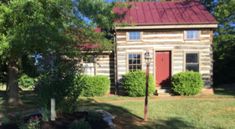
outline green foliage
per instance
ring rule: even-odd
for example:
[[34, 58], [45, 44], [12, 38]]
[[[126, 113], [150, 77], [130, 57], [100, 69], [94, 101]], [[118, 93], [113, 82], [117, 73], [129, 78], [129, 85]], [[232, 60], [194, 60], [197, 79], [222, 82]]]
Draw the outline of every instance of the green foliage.
[[30, 119], [28, 123], [27, 121], [27, 123], [20, 126], [20, 129], [40, 129], [40, 121], [38, 117], [34, 117]]
[[[143, 96], [145, 95], [146, 79], [146, 74], [142, 71], [133, 71], [135, 72], [130, 72], [123, 76], [122, 85], [125, 91], [127, 92], [128, 96], [135, 97]], [[155, 84], [153, 78], [153, 77], [151, 74], [149, 77], [149, 95], [153, 95], [155, 91]]]
[[[24, 67], [30, 66], [31, 69], [32, 64], [21, 64], [24, 63], [33, 63], [21, 60], [25, 55], [30, 56], [36, 53], [40, 53], [42, 55], [48, 55], [52, 53], [58, 56], [73, 57], [80, 58], [80, 49], [77, 49], [76, 45], [81, 45], [88, 42], [91, 43], [95, 43], [99, 44], [100, 48], [99, 50], [108, 50], [112, 49], [111, 41], [105, 37], [110, 34], [108, 30], [111, 30], [113, 19], [110, 17], [111, 15], [113, 5], [99, 0], [78, 0], [79, 4], [73, 4], [76, 3], [69, 0], [11, 0], [7, 2], [5, 0], [0, 2], [0, 58], [4, 58], [4, 64], [11, 64], [11, 67], [17, 68], [21, 72], [29, 74], [33, 74], [36, 72], [29, 73], [32, 72]], [[52, 75], [52, 73], [48, 73], [47, 75], [41, 75], [40, 84], [45, 84], [45, 86], [41, 85], [42, 89], [48, 90], [52, 92], [52, 96], [56, 96], [53, 89], [58, 92], [58, 97], [61, 93], [63, 98], [68, 89], [60, 87], [67, 81], [64, 81], [63, 73], [60, 75]], [[9, 86], [9, 93], [15, 93], [8, 97], [17, 99], [17, 88], [11, 88], [19, 86], [15, 83], [9, 83], [15, 86]], [[94, 30], [95, 26], [104, 27], [107, 31], [100, 33], [96, 33]], [[79, 7], [86, 7], [86, 11], [79, 10]], [[87, 20], [83, 17], [88, 17], [91, 21], [91, 25]], [[58, 91], [62, 89], [66, 91]], [[91, 7], [97, 7], [95, 9]], [[11, 74], [17, 74], [16, 72]], [[57, 84], [61, 86], [56, 86]], [[59, 87], [57, 91], [57, 87]]]
[[18, 80], [18, 83], [21, 88], [34, 89], [37, 79], [27, 76], [29, 75], [24, 74], [22, 75], [21, 76]]
[[[74, 81], [75, 73], [76, 69], [73, 63], [69, 61], [68, 60], [66, 64], [62, 62], [64, 61], [63, 60], [57, 59], [57, 61], [55, 61], [54, 67], [51, 68], [51, 71], [39, 77], [37, 85], [36, 90], [35, 90], [38, 96], [38, 100], [40, 104], [46, 108], [48, 108], [50, 105], [50, 99], [53, 98], [56, 100], [56, 106], [58, 110], [69, 110], [69, 108], [72, 108], [72, 104], [74, 104], [74, 102], [73, 98], [78, 98], [78, 96], [73, 96], [76, 94], [69, 94], [73, 91], [74, 87]], [[65, 106], [63, 105], [68, 104], [68, 102], [71, 106], [67, 107], [69, 106], [66, 105], [67, 109], [64, 109]]]
[[49, 121], [50, 119], [50, 110], [49, 110], [46, 108], [41, 108], [41, 112], [40, 112], [42, 116], [42, 120], [45, 121]]
[[91, 21], [93, 25], [95, 20], [97, 25], [98, 23], [100, 27], [101, 25], [102, 27], [102, 29], [109, 29], [113, 27], [113, 25], [112, 21], [109, 20], [115, 18], [115, 14], [114, 14], [112, 9], [114, 6], [113, 2], [112, 4], [111, 4], [107, 2], [104, 2], [100, 0], [77, 0], [77, 9], [83, 14], [91, 20]]
[[80, 76], [76, 76], [78, 77], [75, 79], [75, 84], [77, 88], [76, 92], [80, 92], [80, 95], [83, 96], [87, 97], [96, 96], [103, 96], [107, 94], [108, 94], [110, 87], [110, 81], [108, 77], [106, 76], [96, 75], [98, 76], [91, 76], [84, 75]]
[[69, 125], [69, 129], [92, 129], [88, 122], [84, 120], [79, 120], [81, 121], [75, 120]]
[[0, 56], [0, 83], [6, 83], [7, 79], [7, 66], [3, 60], [2, 60]]
[[[216, 2], [216, 6], [214, 8], [214, 12], [213, 12], [216, 18], [219, 23], [219, 27], [217, 28], [216, 33], [214, 40], [214, 61], [215, 59], [214, 66], [214, 81], [216, 84], [227, 83], [234, 83], [235, 73], [235, 66], [234, 68], [235, 62], [235, 34], [235, 25], [234, 27], [235, 19], [235, 11], [234, 7], [235, 5], [235, 1], [233, 0], [218, 0], [218, 2]], [[226, 73], [226, 76], [224, 76], [224, 73]]]
[[39, 79], [38, 86], [36, 92], [39, 98], [38, 99], [41, 105], [47, 107], [49, 107], [50, 101], [51, 98], [55, 98], [57, 106], [57, 109], [61, 109], [63, 106], [70, 92], [71, 87], [73, 87], [73, 75], [70, 75], [60, 76], [57, 74], [50, 74], [43, 76]]
[[[234, 68], [235, 62], [235, 34], [235, 25], [234, 27], [235, 19], [235, 11], [234, 7], [235, 5], [235, 1], [233, 0], [200, 0], [215, 17], [218, 22], [219, 25], [215, 32], [213, 45], [214, 55], [214, 82], [215, 84], [234, 83], [235, 73], [235, 66]], [[225, 77], [224, 73], [227, 73]]]
[[172, 90], [178, 94], [183, 95], [189, 96], [190, 95], [194, 95], [198, 94], [201, 90], [204, 84], [201, 76], [200, 73], [196, 72], [188, 71], [187, 72], [183, 72], [176, 74], [173, 76], [171, 82], [172, 80]]

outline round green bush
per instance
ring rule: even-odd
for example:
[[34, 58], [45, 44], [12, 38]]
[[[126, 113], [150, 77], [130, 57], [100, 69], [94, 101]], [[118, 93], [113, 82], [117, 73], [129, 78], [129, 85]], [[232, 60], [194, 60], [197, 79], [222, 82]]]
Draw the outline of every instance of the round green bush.
[[[123, 76], [122, 85], [124, 89], [128, 96], [134, 97], [138, 97], [145, 96], [146, 80], [146, 76], [145, 72], [141, 71], [133, 71], [128, 73]], [[155, 86], [153, 78], [153, 77], [150, 73], [149, 78], [149, 95], [153, 95], [155, 91]]]
[[186, 72], [182, 72], [174, 75], [171, 80], [172, 84], [172, 90], [176, 93], [180, 95], [188, 96], [190, 95], [194, 95], [198, 94], [201, 90], [204, 84], [203, 80], [202, 79], [201, 74], [197, 72], [188, 71]]
[[88, 97], [97, 96], [103, 96], [109, 93], [110, 87], [110, 80], [107, 76], [103, 76], [99, 75], [95, 76], [81, 75], [83, 76], [78, 76], [75, 80], [75, 84], [77, 88], [77, 92], [80, 92], [80, 96]]
[[33, 89], [34, 88], [36, 83], [36, 79], [28, 76], [29, 75], [23, 74], [18, 80], [19, 86], [22, 88]]

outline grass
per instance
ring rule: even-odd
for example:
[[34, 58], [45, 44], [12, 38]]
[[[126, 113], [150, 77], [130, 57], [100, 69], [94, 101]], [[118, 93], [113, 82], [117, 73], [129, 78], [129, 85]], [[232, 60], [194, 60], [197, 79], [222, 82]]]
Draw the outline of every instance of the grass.
[[143, 118], [143, 110], [144, 98], [138, 98], [120, 97], [114, 96], [112, 97], [104, 97], [88, 98], [84, 98], [80, 99], [79, 104], [79, 110], [92, 110], [101, 109], [106, 110], [116, 116], [115, 121], [117, 125], [118, 129], [163, 129], [161, 128], [168, 129], [235, 129], [235, 98], [233, 97], [216, 96], [204, 97], [167, 97], [163, 98], [159, 97], [154, 97], [150, 98], [149, 107], [149, 121], [145, 123], [142, 118]]
[[[105, 110], [113, 114], [115, 117], [114, 121], [117, 126], [117, 129], [235, 129], [235, 94], [230, 90], [224, 90], [218, 89], [216, 93], [221, 93], [211, 96], [204, 96], [182, 97], [150, 97], [149, 102], [149, 122], [143, 122], [143, 115], [144, 99], [143, 97], [137, 98], [130, 97], [110, 96], [103, 97], [85, 98], [80, 98], [78, 102], [78, 110], [80, 111], [89, 110], [93, 111], [99, 109]], [[38, 108], [37, 102], [34, 93], [27, 91], [21, 92], [21, 97], [24, 104], [18, 107], [10, 107], [4, 104], [4, 96], [0, 95], [0, 117], [3, 113], [16, 112], [21, 112], [29, 109]], [[223, 94], [221, 92], [222, 90]]]

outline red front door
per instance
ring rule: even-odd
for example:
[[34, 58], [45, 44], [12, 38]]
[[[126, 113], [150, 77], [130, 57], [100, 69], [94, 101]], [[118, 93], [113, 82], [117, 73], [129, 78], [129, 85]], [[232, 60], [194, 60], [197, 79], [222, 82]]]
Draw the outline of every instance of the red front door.
[[155, 56], [156, 60], [155, 64], [156, 82], [157, 86], [169, 86], [170, 82], [171, 72], [171, 52], [169, 51], [158, 51], [160, 52], [156, 52]]

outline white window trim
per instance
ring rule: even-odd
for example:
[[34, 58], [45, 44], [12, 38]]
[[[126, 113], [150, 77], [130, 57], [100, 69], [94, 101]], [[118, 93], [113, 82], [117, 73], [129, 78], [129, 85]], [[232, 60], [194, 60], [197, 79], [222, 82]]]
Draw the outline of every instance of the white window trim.
[[[184, 40], [187, 41], [200, 41], [201, 37], [201, 30], [185, 30], [184, 33]], [[187, 36], [187, 31], [198, 31], [198, 38], [196, 39], [188, 39]]]

